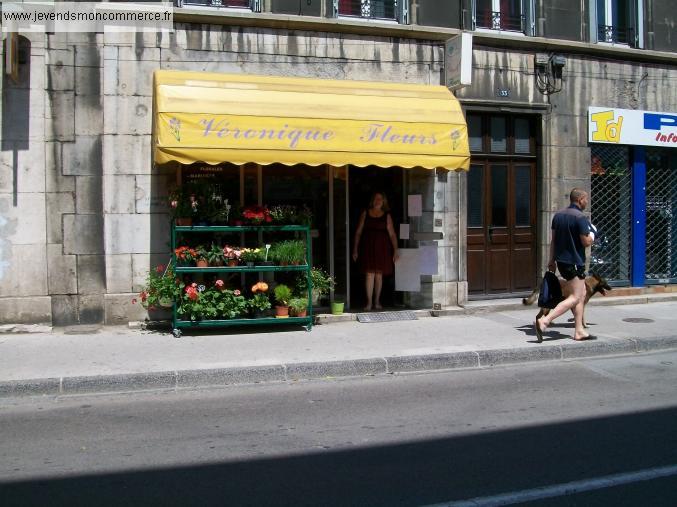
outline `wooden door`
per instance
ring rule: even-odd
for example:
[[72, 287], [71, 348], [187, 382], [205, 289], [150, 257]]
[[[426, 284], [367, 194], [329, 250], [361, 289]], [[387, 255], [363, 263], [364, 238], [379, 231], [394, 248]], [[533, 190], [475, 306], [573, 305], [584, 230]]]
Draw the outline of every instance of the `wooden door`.
[[469, 295], [500, 295], [532, 290], [535, 282], [536, 241], [535, 232], [535, 168], [532, 162], [516, 162], [508, 160], [486, 160], [479, 163], [472, 163], [468, 178], [468, 223], [467, 236], [468, 254], [467, 258]]

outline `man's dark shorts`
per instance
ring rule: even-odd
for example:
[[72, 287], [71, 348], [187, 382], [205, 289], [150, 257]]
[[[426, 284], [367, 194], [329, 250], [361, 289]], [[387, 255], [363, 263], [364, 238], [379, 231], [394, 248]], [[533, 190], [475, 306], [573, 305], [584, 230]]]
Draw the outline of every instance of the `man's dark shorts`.
[[584, 280], [585, 278], [585, 266], [577, 266], [572, 264], [564, 263], [557, 261], [557, 267], [560, 274], [566, 281], [571, 281], [576, 275], [579, 279]]

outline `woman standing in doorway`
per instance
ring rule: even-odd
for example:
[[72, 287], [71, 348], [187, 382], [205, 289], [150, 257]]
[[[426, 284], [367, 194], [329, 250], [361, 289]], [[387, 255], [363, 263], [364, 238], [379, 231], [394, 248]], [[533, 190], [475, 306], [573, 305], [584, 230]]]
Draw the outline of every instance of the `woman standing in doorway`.
[[362, 212], [355, 235], [352, 257], [355, 262], [359, 261], [360, 270], [365, 276], [366, 306], [364, 310], [369, 312], [372, 308], [372, 301], [376, 310], [383, 309], [380, 300], [383, 277], [393, 274], [394, 264], [398, 258], [397, 238], [395, 234], [386, 196], [378, 191], [372, 195], [368, 209]]

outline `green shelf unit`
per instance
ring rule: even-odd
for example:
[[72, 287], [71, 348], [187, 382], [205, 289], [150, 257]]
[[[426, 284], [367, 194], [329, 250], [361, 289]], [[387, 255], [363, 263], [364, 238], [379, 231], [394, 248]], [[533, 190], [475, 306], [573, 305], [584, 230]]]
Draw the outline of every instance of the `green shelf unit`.
[[307, 331], [311, 331], [313, 324], [312, 289], [311, 268], [310, 261], [303, 265], [290, 265], [286, 266], [272, 265], [239, 266], [233, 267], [224, 266], [200, 268], [193, 266], [178, 266], [174, 253], [177, 247], [177, 240], [179, 235], [195, 233], [214, 233], [241, 234], [247, 232], [259, 232], [263, 235], [282, 232], [300, 232], [305, 235], [307, 260], [312, 259], [312, 245], [309, 226], [290, 225], [278, 226], [263, 225], [259, 226], [177, 226], [172, 221], [171, 235], [172, 258], [176, 274], [242, 273], [269, 272], [306, 272], [308, 292], [308, 309], [306, 317], [299, 317], [277, 318], [272, 317], [254, 318], [220, 319], [206, 319], [195, 321], [180, 319], [177, 313], [177, 303], [173, 304], [172, 316], [173, 334], [177, 337], [181, 336], [181, 329], [194, 328], [213, 328], [235, 326], [264, 325], [303, 325]]

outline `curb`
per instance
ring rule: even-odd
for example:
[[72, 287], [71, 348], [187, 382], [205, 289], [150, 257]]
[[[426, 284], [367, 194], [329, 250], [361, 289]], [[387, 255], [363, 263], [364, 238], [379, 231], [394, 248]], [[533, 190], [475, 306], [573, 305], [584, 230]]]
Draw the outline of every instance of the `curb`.
[[67, 395], [128, 392], [156, 390], [171, 390], [307, 380], [355, 377], [443, 370], [483, 368], [532, 362], [563, 361], [582, 358], [639, 353], [670, 349], [677, 349], [677, 335], [651, 338], [621, 339], [601, 342], [567, 343], [560, 345], [542, 345], [509, 349], [495, 349], [424, 355], [400, 356], [308, 363], [277, 364], [260, 366], [139, 373], [0, 381], [0, 398], [43, 395]]

